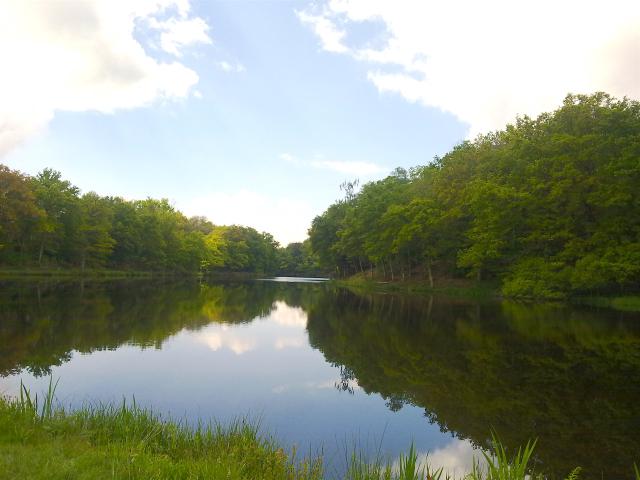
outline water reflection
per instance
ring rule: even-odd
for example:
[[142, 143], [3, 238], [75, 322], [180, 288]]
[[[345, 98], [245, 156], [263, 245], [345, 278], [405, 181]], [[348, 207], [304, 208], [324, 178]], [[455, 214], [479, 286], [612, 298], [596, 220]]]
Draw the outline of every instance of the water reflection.
[[488, 446], [488, 427], [494, 427], [508, 446], [522, 445], [531, 435], [540, 437], [537, 459], [541, 468], [559, 478], [577, 465], [584, 467], [586, 476], [624, 478], [630, 476], [630, 468], [640, 448], [640, 381], [640, 323], [638, 315], [558, 306], [509, 303], [472, 304], [468, 302], [402, 298], [393, 296], [359, 296], [339, 291], [340, 300], [314, 305], [310, 312], [308, 326], [311, 344], [322, 351], [329, 362], [343, 366], [343, 381], [355, 378], [366, 392], [381, 394], [391, 409], [398, 410], [407, 404], [423, 407], [426, 419], [461, 438], [469, 438], [474, 445]]
[[241, 355], [256, 348], [257, 339], [253, 338], [243, 338], [223, 326], [211, 326], [193, 335], [197, 342], [207, 345], [211, 350], [216, 351], [222, 348], [227, 348], [237, 355]]
[[[256, 322], [263, 320], [273, 323], [278, 327], [271, 326], [267, 335], [255, 333], [255, 328], [231, 328], [221, 317], [211, 314], [210, 300], [207, 304], [207, 311], [210, 319], [214, 322], [205, 327], [199, 329], [191, 334], [195, 341], [207, 345], [211, 350], [216, 351], [222, 348], [227, 348], [237, 355], [241, 355], [255, 349], [260, 343], [263, 348], [270, 344], [276, 350], [282, 350], [288, 348], [301, 348], [307, 345], [307, 336], [305, 330], [307, 322], [307, 315], [302, 308], [289, 306], [284, 301], [275, 300], [269, 312], [253, 319]], [[245, 323], [242, 319], [238, 323]]]
[[292, 307], [280, 300], [276, 300], [273, 305], [273, 309], [270, 313], [269, 317], [276, 323], [280, 325], [300, 328], [304, 329], [307, 325], [307, 320], [308, 318], [306, 313], [301, 307]]
[[[428, 465], [434, 471], [440, 469], [452, 475], [453, 478], [462, 478], [473, 469], [474, 462], [482, 460], [482, 451], [475, 446], [468, 440], [452, 439], [447, 445], [435, 449], [431, 451], [421, 452], [418, 453], [418, 462], [422, 465]], [[400, 461], [399, 458], [394, 461], [393, 466], [395, 472], [399, 470]]]
[[0, 283], [0, 391], [15, 392], [21, 379], [40, 390], [51, 373], [62, 378], [60, 396], [64, 402], [115, 401], [134, 395], [139, 402], [190, 420], [213, 417], [224, 421], [246, 413], [263, 416], [263, 425], [286, 443], [297, 443], [304, 447], [323, 445], [329, 461], [341, 462], [343, 442], [352, 435], [371, 436], [373, 451], [381, 442], [388, 455], [398, 455], [413, 439], [420, 452], [428, 453], [431, 464], [468, 471], [476, 447], [488, 447], [489, 427], [495, 428], [509, 448], [518, 446], [532, 436], [539, 437], [537, 466], [559, 479], [577, 465], [583, 466], [586, 478], [627, 478], [640, 446], [640, 316], [628, 313], [558, 306], [468, 302], [441, 298], [420, 299], [389, 295], [359, 295], [321, 283], [266, 282], [203, 284], [194, 281], [174, 282], [129, 281], [72, 283], [38, 282]]

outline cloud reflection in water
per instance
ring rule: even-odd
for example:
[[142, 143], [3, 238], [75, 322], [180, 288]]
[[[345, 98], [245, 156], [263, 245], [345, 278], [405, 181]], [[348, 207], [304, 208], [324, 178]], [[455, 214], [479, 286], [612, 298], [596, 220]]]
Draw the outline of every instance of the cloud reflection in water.
[[[306, 330], [307, 320], [307, 314], [302, 308], [289, 306], [283, 301], [275, 301], [271, 313], [263, 319], [257, 318], [251, 323], [241, 328], [235, 328], [224, 325], [213, 323], [198, 331], [190, 333], [198, 343], [206, 345], [212, 352], [227, 348], [237, 355], [241, 355], [257, 348], [259, 343], [264, 345], [271, 344], [275, 350], [282, 350], [288, 348], [300, 348], [305, 346], [307, 342]], [[264, 324], [259, 320], [265, 320], [271, 324], [268, 330], [264, 330]], [[297, 329], [296, 333], [292, 335], [292, 329]], [[280, 334], [284, 330], [284, 334]]]

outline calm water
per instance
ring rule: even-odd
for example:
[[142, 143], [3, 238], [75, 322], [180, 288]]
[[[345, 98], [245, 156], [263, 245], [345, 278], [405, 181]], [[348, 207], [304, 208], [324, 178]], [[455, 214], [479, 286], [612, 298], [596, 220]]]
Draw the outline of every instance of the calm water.
[[414, 298], [392, 295], [359, 295], [318, 282], [263, 281], [228, 283], [133, 281], [83, 282], [20, 281], [0, 283], [0, 392], [15, 394], [21, 379], [33, 390], [44, 390], [49, 375], [59, 378], [58, 399], [65, 404], [130, 399], [188, 421], [213, 418], [224, 422], [244, 415], [259, 418], [264, 430], [274, 434], [280, 441], [309, 453], [323, 449], [331, 473], [343, 469], [345, 445], [354, 445], [395, 457], [412, 442], [436, 464], [461, 473], [469, 468], [477, 447], [486, 447], [492, 426], [509, 448], [539, 436], [536, 462], [555, 479], [580, 464], [587, 478], [630, 478], [633, 461], [640, 462], [640, 315], [600, 309], [509, 303], [478, 303], [437, 297]]

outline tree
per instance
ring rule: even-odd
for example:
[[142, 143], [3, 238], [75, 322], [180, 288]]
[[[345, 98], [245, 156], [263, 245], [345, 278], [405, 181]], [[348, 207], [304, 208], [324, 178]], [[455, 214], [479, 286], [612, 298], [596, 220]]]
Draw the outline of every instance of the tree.
[[10, 260], [17, 253], [22, 261], [26, 251], [27, 244], [34, 234], [43, 228], [45, 213], [38, 206], [27, 177], [16, 171], [11, 170], [4, 165], [0, 165], [0, 255], [6, 260]]
[[[66, 180], [62, 180], [61, 173], [51, 169], [45, 169], [30, 180], [38, 206], [45, 213], [38, 231], [38, 265], [41, 265], [44, 255], [54, 259], [65, 247], [65, 241], [66, 237], [74, 227], [72, 223], [76, 220], [73, 215], [77, 215], [79, 200], [79, 189]], [[67, 245], [67, 252], [71, 248]]]
[[109, 201], [100, 197], [93, 192], [89, 192], [81, 197], [81, 206], [82, 218], [79, 230], [79, 240], [80, 264], [83, 271], [87, 263], [93, 266], [104, 266], [113, 249], [115, 242], [110, 233], [112, 227], [113, 211], [111, 210]]

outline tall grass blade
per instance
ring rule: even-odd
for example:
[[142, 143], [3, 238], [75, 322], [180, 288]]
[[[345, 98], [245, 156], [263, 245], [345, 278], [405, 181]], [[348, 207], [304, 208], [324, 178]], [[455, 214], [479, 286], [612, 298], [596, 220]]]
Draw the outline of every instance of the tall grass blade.
[[577, 467], [572, 470], [572, 472], [567, 476], [566, 480], [577, 480], [579, 479], [579, 475], [581, 471], [581, 467]]

